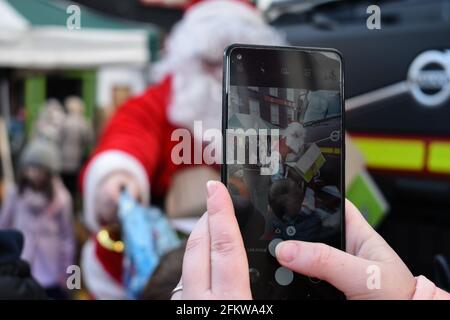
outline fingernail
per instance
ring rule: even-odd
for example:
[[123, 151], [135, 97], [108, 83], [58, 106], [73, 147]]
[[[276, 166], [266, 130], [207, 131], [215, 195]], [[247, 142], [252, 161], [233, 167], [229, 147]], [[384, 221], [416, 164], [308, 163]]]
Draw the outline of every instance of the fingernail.
[[281, 242], [275, 247], [276, 256], [280, 261], [288, 263], [292, 261], [295, 257], [297, 252], [297, 247], [294, 243], [290, 242]]
[[209, 180], [206, 185], [207, 189], [207, 195], [209, 199], [215, 192], [218, 186], [218, 182], [213, 180]]

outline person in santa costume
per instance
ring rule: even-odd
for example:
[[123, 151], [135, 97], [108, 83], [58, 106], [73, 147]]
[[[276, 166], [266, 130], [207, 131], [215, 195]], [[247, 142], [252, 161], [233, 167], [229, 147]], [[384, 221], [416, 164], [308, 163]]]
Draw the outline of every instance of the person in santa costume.
[[[202, 121], [203, 130], [210, 128], [221, 129], [222, 63], [224, 48], [233, 43], [276, 45], [284, 44], [284, 39], [272, 28], [265, 23], [263, 17], [254, 7], [242, 1], [230, 0], [209, 0], [196, 3], [187, 10], [182, 20], [175, 26], [166, 43], [164, 56], [152, 72], [158, 81], [140, 96], [131, 99], [121, 106], [106, 126], [90, 159], [82, 173], [81, 179], [84, 201], [84, 222], [94, 236], [84, 245], [82, 256], [82, 269], [84, 282], [91, 295], [98, 299], [121, 299], [126, 297], [123, 281], [123, 244], [120, 237], [120, 221], [117, 216], [117, 202], [124, 188], [144, 205], [161, 205], [175, 187], [175, 181], [182, 186], [181, 199], [186, 192], [190, 199], [206, 199], [206, 192], [202, 181], [203, 188], [191, 188], [188, 184], [193, 181], [199, 181], [211, 176], [202, 174], [199, 179], [176, 179], [183, 171], [193, 167], [186, 165], [176, 165], [172, 160], [172, 149], [178, 142], [171, 139], [173, 131], [180, 128], [188, 129], [193, 135], [192, 139], [202, 143], [202, 137], [193, 130], [194, 121]], [[171, 199], [175, 207], [183, 205], [184, 201]], [[218, 177], [217, 168], [213, 168], [214, 175]]]

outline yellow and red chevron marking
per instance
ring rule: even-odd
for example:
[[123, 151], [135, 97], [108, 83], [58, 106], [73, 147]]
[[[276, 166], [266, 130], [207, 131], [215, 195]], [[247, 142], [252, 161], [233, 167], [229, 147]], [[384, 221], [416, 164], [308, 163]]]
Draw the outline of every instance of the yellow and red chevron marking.
[[450, 179], [450, 137], [433, 137], [413, 136], [387, 135], [371, 134], [349, 133], [355, 144], [362, 153], [367, 163], [368, 169], [383, 171], [392, 171], [405, 173], [422, 174], [445, 177]]

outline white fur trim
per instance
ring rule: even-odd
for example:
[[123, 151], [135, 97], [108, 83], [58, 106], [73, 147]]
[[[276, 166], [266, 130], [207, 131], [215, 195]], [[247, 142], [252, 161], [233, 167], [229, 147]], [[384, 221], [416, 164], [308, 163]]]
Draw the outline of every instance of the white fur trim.
[[103, 267], [95, 253], [95, 242], [91, 239], [84, 244], [82, 252], [81, 263], [81, 268], [84, 282], [88, 290], [96, 299], [119, 300], [127, 299], [126, 293], [123, 287], [112, 277], [111, 277]]
[[150, 188], [148, 177], [144, 167], [138, 160], [131, 155], [122, 151], [116, 150], [112, 150], [103, 152], [95, 156], [91, 161], [86, 170], [83, 188], [84, 208], [84, 221], [87, 227], [93, 232], [97, 232], [100, 228], [100, 227], [95, 216], [95, 197], [100, 181], [109, 174], [115, 171], [124, 171], [128, 172], [136, 178], [142, 191], [143, 203], [148, 205]]

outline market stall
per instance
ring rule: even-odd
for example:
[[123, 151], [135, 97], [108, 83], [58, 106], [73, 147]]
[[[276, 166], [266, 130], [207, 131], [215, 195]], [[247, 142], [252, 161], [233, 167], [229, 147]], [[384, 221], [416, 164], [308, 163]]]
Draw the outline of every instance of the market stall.
[[[149, 64], [159, 50], [159, 33], [155, 27], [148, 25], [114, 19], [80, 6], [74, 6], [70, 3], [62, 1], [42, 0], [29, 1], [23, 0], [0, 0], [0, 69], [3, 69], [1, 82], [2, 86], [2, 114], [7, 120], [21, 108], [26, 108], [26, 129], [30, 129], [40, 108], [46, 99], [54, 97], [60, 100], [72, 94], [81, 96], [85, 102], [87, 118], [93, 119], [95, 107], [113, 103], [114, 89], [128, 87], [130, 94], [136, 93], [144, 88], [147, 80], [146, 73]], [[108, 77], [108, 81], [98, 74], [109, 74], [113, 73], [115, 77]], [[14, 96], [7, 96], [9, 92], [14, 92]]]

